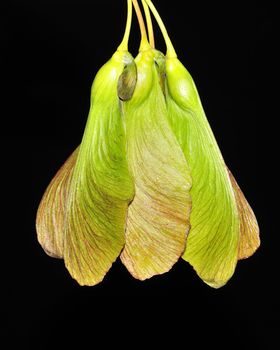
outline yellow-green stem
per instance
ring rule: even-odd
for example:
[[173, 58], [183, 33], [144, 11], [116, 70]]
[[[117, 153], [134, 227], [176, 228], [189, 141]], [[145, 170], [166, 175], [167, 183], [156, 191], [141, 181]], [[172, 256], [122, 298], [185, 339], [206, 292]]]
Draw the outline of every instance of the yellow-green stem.
[[157, 10], [153, 4], [151, 0], [143, 0], [146, 2], [154, 16], [159, 26], [163, 36], [166, 44], [167, 50], [166, 56], [171, 58], [172, 57], [177, 57], [177, 55], [170, 39], [165, 26]]
[[139, 24], [141, 35], [141, 39], [139, 51], [144, 51], [150, 49], [150, 46], [148, 41], [146, 29], [144, 20], [142, 14], [142, 13], [137, 0], [132, 0], [137, 17]]
[[124, 36], [122, 41], [118, 48], [118, 51], [128, 51], [128, 43], [131, 29], [132, 17], [132, 0], [127, 0], [127, 18], [125, 30]]
[[155, 48], [155, 44], [153, 28], [152, 20], [149, 7], [145, 1], [146, 0], [142, 0], [142, 4], [144, 9], [146, 20], [148, 30], [149, 42], [151, 47], [154, 48]]

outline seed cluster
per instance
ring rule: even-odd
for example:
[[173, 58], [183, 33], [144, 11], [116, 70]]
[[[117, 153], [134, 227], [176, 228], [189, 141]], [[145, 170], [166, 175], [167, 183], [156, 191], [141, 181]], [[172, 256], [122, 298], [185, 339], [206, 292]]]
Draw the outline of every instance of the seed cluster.
[[[260, 245], [258, 224], [252, 210], [225, 163], [205, 114], [192, 77], [177, 57], [164, 25], [156, 9], [150, 0], [142, 0], [147, 21], [149, 36], [148, 40], [141, 10], [136, 0], [128, 0], [128, 12], [126, 28], [123, 41], [111, 58], [98, 72], [92, 85], [90, 111], [81, 143], [64, 164], [49, 185], [38, 208], [36, 224], [38, 240], [48, 255], [64, 259], [65, 265], [73, 278], [81, 285], [94, 285], [102, 281], [114, 261], [119, 257], [130, 273], [136, 278], [142, 280], [167, 272], [181, 258], [190, 263], [201, 279], [211, 287], [218, 288], [224, 285], [233, 274], [238, 260], [251, 256]], [[139, 52], [135, 60], [128, 51], [128, 40], [131, 27], [132, 2], [136, 11], [142, 36]], [[153, 30], [149, 9], [153, 12], [166, 42], [167, 49], [166, 56], [154, 48]]]

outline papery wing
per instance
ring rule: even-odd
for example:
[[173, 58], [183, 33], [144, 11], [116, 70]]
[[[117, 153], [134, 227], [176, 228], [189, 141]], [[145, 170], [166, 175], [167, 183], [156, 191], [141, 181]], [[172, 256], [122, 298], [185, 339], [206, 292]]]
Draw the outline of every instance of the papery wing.
[[238, 259], [244, 259], [250, 257], [257, 250], [260, 245], [259, 229], [257, 221], [253, 211], [246, 199], [243, 193], [239, 187], [234, 177], [228, 168], [229, 174], [234, 191], [237, 203], [240, 221], [240, 233], [238, 253]]
[[66, 266], [72, 276], [82, 285], [95, 285], [101, 281], [123, 248], [128, 203], [132, 200], [134, 193], [134, 186], [127, 167], [125, 133], [122, 117], [120, 113], [117, 85], [118, 79], [123, 69], [123, 63], [111, 60], [100, 70], [93, 84], [92, 97], [92, 102], [88, 120], [70, 185], [70, 193], [68, 201], [65, 230], [65, 252], [64, 257]]
[[232, 185], [225, 164], [214, 136], [206, 118], [193, 82], [188, 72], [178, 60], [170, 63], [166, 62], [168, 87], [167, 105], [169, 120], [173, 130], [180, 144], [190, 168], [193, 181], [191, 192], [193, 205], [190, 219], [191, 227], [187, 242], [187, 246], [183, 258], [191, 264], [203, 281], [213, 287], [218, 288], [225, 284], [234, 272], [238, 257], [239, 233], [239, 215]]
[[71, 155], [59, 170], [47, 188], [40, 203], [37, 213], [36, 222], [37, 237], [39, 242], [47, 254], [53, 257], [59, 258], [63, 258], [64, 237], [65, 213], [67, 206], [67, 200], [69, 193], [69, 188], [74, 166], [76, 162], [78, 154], [78, 147]]
[[122, 261], [132, 275], [136, 278], [143, 280], [157, 274], [161, 274], [168, 271], [179, 258], [185, 249], [186, 238], [189, 228], [189, 218], [191, 207], [191, 199], [190, 195], [191, 179], [185, 158], [167, 122], [165, 101], [159, 83], [156, 83], [148, 97], [143, 103], [134, 108], [133, 101], [129, 102], [125, 111], [125, 117], [127, 132], [128, 163], [135, 182], [135, 196], [128, 210], [126, 233], [126, 244], [121, 256]]

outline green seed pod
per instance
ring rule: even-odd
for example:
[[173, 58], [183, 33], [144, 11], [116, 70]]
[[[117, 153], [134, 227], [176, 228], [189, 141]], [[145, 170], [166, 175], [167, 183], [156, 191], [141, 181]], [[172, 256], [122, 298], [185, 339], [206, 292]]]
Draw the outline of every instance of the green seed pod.
[[130, 59], [126, 64], [122, 73], [119, 78], [118, 83], [118, 88], [117, 86], [118, 94], [120, 100], [125, 101], [130, 100], [134, 92], [137, 80], [137, 69], [136, 65], [134, 61]]

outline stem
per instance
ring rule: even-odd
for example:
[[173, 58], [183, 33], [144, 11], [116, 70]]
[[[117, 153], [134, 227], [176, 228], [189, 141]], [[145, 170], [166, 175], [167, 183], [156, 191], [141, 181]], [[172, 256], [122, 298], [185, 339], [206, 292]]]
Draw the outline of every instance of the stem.
[[150, 49], [150, 46], [148, 41], [146, 29], [142, 13], [137, 0], [132, 0], [137, 17], [139, 24], [141, 35], [141, 39], [139, 51], [144, 51]]
[[145, 1], [146, 0], [142, 0], [142, 4], [144, 9], [146, 20], [148, 30], [149, 42], [151, 46], [154, 50], [155, 47], [155, 44], [153, 28], [152, 20], [149, 7]]
[[166, 44], [167, 50], [166, 56], [170, 58], [176, 58], [177, 56], [177, 55], [170, 39], [165, 26], [157, 10], [153, 4], [151, 0], [143, 0], [146, 2], [154, 16], [159, 26], [163, 36]]
[[132, 17], [132, 2], [131, 0], [127, 0], [127, 18], [125, 30], [124, 36], [121, 43], [118, 48], [118, 51], [128, 51], [128, 43], [131, 29]]

